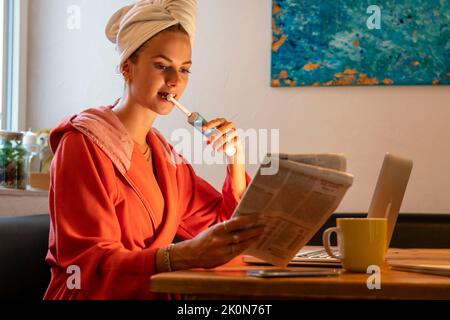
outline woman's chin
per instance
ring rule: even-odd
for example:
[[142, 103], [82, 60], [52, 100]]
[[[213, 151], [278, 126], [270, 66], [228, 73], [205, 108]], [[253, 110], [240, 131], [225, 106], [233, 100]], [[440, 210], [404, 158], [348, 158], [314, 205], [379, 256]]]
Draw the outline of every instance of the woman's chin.
[[165, 116], [171, 114], [175, 106], [171, 105], [163, 104], [165, 105], [159, 105], [157, 109], [157, 113], [160, 115]]
[[154, 101], [148, 104], [149, 108], [153, 111], [159, 115], [164, 115], [162, 116], [168, 115], [173, 112], [174, 106], [172, 103], [164, 101], [158, 100], [159, 101]]

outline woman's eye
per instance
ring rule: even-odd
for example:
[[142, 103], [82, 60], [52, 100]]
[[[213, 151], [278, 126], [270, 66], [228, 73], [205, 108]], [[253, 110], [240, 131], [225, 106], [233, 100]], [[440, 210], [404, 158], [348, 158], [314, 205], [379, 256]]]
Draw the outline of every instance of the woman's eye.
[[156, 64], [155, 66], [157, 69], [165, 71], [168, 67], [164, 66], [165, 65]]
[[[166, 71], [170, 68], [172, 67], [162, 65], [160, 64], [155, 64], [155, 68], [162, 71]], [[191, 72], [190, 70], [186, 68], [182, 68], [181, 70], [180, 68], [180, 72], [184, 74], [190, 74]]]

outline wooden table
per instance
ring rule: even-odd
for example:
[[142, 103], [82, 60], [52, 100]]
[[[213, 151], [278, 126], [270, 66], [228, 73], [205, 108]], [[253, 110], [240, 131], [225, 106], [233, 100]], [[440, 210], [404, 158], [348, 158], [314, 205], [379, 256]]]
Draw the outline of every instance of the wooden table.
[[[367, 282], [370, 274], [345, 272], [335, 277], [305, 277], [260, 279], [246, 276], [245, 270], [263, 268], [275, 268], [268, 266], [252, 266], [242, 262], [242, 257], [238, 257], [222, 267], [211, 270], [197, 269], [158, 274], [152, 277], [150, 283], [150, 290], [154, 292], [167, 293], [180, 293], [184, 299], [450, 299], [450, 277], [399, 271], [386, 267], [381, 270], [381, 289], [368, 289]], [[390, 249], [387, 256], [388, 262], [408, 262], [423, 264], [435, 263], [440, 264], [450, 264], [450, 249]], [[288, 269], [303, 269], [305, 268], [291, 267]]]

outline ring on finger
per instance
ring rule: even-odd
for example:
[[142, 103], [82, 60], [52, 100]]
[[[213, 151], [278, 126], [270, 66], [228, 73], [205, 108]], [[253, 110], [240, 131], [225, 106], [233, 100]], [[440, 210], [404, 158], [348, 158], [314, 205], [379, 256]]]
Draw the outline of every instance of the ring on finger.
[[240, 239], [238, 235], [237, 234], [233, 234], [233, 244], [238, 244], [240, 241]]

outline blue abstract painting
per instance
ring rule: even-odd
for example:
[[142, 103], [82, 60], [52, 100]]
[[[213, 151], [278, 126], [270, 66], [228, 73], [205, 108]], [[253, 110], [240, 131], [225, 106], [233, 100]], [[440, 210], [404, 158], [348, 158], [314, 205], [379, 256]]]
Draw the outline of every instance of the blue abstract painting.
[[272, 54], [271, 85], [275, 87], [298, 86], [391, 85], [450, 85], [450, 0], [333, 0], [329, 1], [307, 0], [273, 0], [272, 23]]

